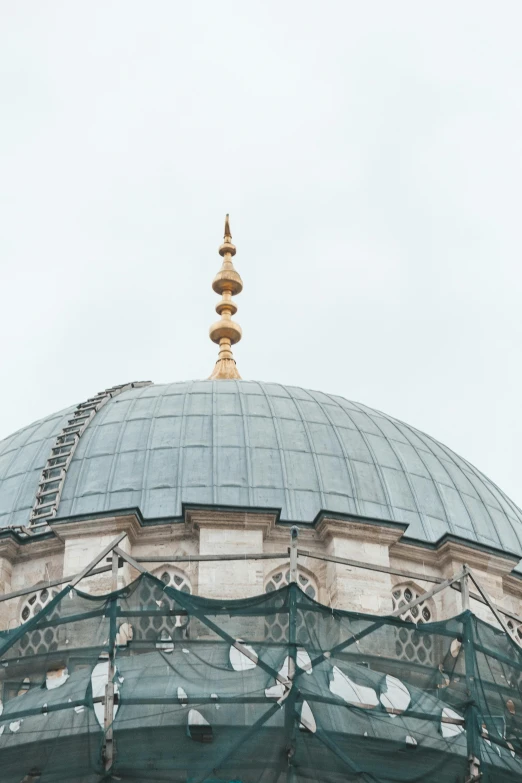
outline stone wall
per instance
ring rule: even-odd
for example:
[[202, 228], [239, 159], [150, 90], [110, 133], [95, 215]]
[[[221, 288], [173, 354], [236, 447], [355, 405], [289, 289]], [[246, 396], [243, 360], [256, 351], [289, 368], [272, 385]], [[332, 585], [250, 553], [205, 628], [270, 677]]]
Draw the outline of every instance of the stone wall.
[[[182, 522], [145, 527], [134, 514], [78, 521], [57, 522], [53, 527], [53, 535], [21, 541], [10, 535], [0, 540], [0, 591], [5, 594], [33, 585], [40, 589], [54, 579], [77, 574], [117, 536], [126, 534], [119, 547], [135, 558], [152, 558], [143, 565], [160, 576], [166, 569], [187, 581], [191, 591], [209, 597], [229, 599], [255, 595], [284, 583], [288, 576], [290, 535], [289, 526], [278, 524], [275, 513], [232, 510], [190, 509]], [[511, 572], [517, 561], [511, 556], [449, 538], [438, 548], [403, 541], [404, 525], [324, 516], [315, 525], [300, 527], [298, 547], [310, 554], [299, 557], [300, 585], [324, 605], [374, 614], [386, 614], [393, 610], [393, 591], [409, 587], [418, 594], [431, 589], [434, 582], [423, 580], [422, 576], [447, 578], [459, 572], [465, 562], [470, 566], [493, 599], [510, 611], [522, 616], [522, 580]], [[431, 619], [442, 619], [461, 611], [460, 592], [448, 588], [430, 600]], [[0, 602], [0, 628], [12, 628], [19, 624], [21, 611], [27, 596]], [[112, 575], [108, 572], [82, 581], [79, 587], [87, 592], [104, 593], [112, 588]], [[138, 573], [127, 563], [118, 573], [118, 588], [131, 581]], [[481, 603], [472, 599], [472, 610], [489, 622], [495, 622], [491, 612]], [[190, 561], [191, 556], [218, 556], [239, 555], [239, 560]], [[321, 557], [342, 558], [354, 561], [352, 566], [313, 558], [314, 554]], [[284, 555], [273, 559], [252, 559], [247, 556], [258, 553]], [[184, 562], [170, 563], [165, 559], [174, 556], [184, 558]], [[360, 567], [358, 563], [372, 565], [375, 571]], [[391, 571], [413, 573], [415, 578]], [[107, 565], [110, 559], [104, 558], [99, 565]]]

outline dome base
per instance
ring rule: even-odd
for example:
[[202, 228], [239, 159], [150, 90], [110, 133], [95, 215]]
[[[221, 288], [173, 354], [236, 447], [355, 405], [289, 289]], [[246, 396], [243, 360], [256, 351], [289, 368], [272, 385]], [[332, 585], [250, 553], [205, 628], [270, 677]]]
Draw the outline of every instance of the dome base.
[[217, 380], [221, 379], [230, 380], [236, 379], [241, 380], [241, 377], [237, 369], [236, 363], [234, 359], [226, 358], [218, 359], [209, 380]]

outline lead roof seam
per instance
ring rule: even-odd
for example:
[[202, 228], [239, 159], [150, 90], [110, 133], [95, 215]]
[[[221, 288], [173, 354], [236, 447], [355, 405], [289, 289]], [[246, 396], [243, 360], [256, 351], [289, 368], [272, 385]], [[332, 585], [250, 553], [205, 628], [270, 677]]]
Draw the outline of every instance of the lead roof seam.
[[188, 388], [186, 388], [183, 397], [183, 404], [181, 416], [180, 436], [179, 445], [176, 494], [176, 514], [181, 514], [183, 501], [183, 489], [182, 480], [183, 474], [184, 452], [185, 448], [184, 441], [186, 427], [185, 425], [187, 416], [185, 412], [187, 405], [187, 401], [189, 394], [193, 387], [195, 381], [188, 382]]
[[[358, 497], [357, 497], [355, 477], [346, 447], [341, 437], [337, 427], [334, 423], [329, 413], [326, 409], [326, 405], [322, 409], [332, 428], [338, 441], [342, 453], [349, 477], [351, 485], [351, 490], [356, 512], [360, 515], [362, 515]], [[343, 410], [339, 403], [332, 401], [342, 410]], [[317, 404], [321, 404], [317, 401], [316, 399]]]
[[296, 520], [293, 498], [292, 494], [288, 487], [288, 481], [284, 451], [281, 444], [281, 435], [278, 421], [275, 415], [271, 399], [264, 386], [263, 382], [259, 382], [259, 386], [263, 393], [270, 411], [278, 445], [278, 450], [281, 467], [281, 471], [283, 479], [283, 489], [287, 506], [288, 520]]
[[[12, 506], [8, 513], [10, 518], [18, 509], [16, 507], [24, 486], [28, 471], [25, 471], [24, 477], [20, 482], [18, 488], [12, 501]], [[9, 465], [10, 466], [19, 453], [28, 443], [32, 433], [35, 433], [38, 429], [39, 425], [34, 428], [34, 425], [28, 425], [25, 429], [30, 430], [20, 447], [12, 450], [14, 454], [12, 460], [10, 460]], [[31, 514], [34, 507], [43, 469], [42, 469], [36, 487], [35, 497], [31, 508], [28, 514]], [[52, 438], [54, 443], [59, 434], [64, 429], [61, 426], [59, 430]], [[39, 421], [42, 422], [47, 419], [43, 419]], [[6, 480], [4, 475], [2, 481]], [[61, 423], [64, 417], [60, 418]], [[33, 463], [36, 456], [35, 456], [32, 461]], [[47, 459], [44, 463], [44, 467], [47, 461]]]
[[[408, 424], [402, 421], [389, 416], [381, 411], [377, 410], [375, 412], [393, 423], [397, 422], [413, 432], [413, 433], [419, 437], [437, 462], [442, 465], [440, 458], [425, 440], [436, 442], [441, 447], [443, 445], [422, 431], [412, 427]], [[463, 494], [456, 484], [446, 468], [444, 468], [453, 486], [459, 495], [459, 496], [469, 518], [473, 533], [474, 533], [477, 541], [481, 540], [474, 523], [472, 514], [464, 501]], [[452, 458], [451, 461], [460, 472], [464, 472], [462, 470]], [[448, 450], [451, 454], [451, 450]]]
[[[391, 519], [395, 519], [394, 511], [394, 507], [391, 501], [389, 490], [384, 478], [381, 467], [375, 457], [374, 452], [364, 433], [357, 425], [349, 414], [349, 410], [345, 409], [338, 403], [336, 403], [346, 414], [363, 440], [368, 449], [372, 461], [380, 480], [386, 499], [386, 504], [390, 513]], [[366, 502], [376, 502], [369, 499]], [[361, 501], [365, 500], [361, 494]], [[326, 395], [331, 399], [330, 395]]]
[[491, 481], [490, 483], [499, 494], [506, 505], [509, 506], [512, 511], [515, 515], [516, 520], [522, 522], [522, 510], [501, 488], [496, 482]]
[[247, 470], [247, 480], [249, 504], [254, 506], [253, 481], [253, 474], [251, 462], [250, 444], [248, 420], [245, 412], [243, 394], [238, 380], [235, 380], [239, 401], [243, 426], [243, 431]]
[[[509, 520], [514, 533], [522, 546], [522, 541], [519, 537], [513, 525], [513, 522], [517, 522], [522, 523], [522, 514], [521, 510], [503, 491], [498, 485], [487, 477], [485, 477], [488, 482], [499, 494], [504, 502], [510, 507], [513, 512], [516, 512], [514, 521], [508, 514], [504, 507], [503, 508], [500, 502], [501, 511], [508, 520]], [[463, 460], [473, 468], [474, 466], [466, 460]], [[478, 469], [474, 469], [479, 472]]]
[[[91, 403], [97, 398], [101, 398], [98, 403], [94, 403], [94, 409], [89, 419], [78, 426], [82, 427], [77, 439], [73, 442], [69, 458], [64, 467], [64, 474], [61, 478], [56, 497], [53, 517], [58, 516], [59, 506], [65, 485], [68, 469], [73, 461], [75, 453], [82, 435], [86, 432], [88, 428], [102, 407], [104, 407], [112, 400], [123, 392], [136, 388], [141, 388], [140, 383], [136, 381], [110, 387], [102, 392], [97, 393], [84, 404]], [[76, 413], [81, 411], [81, 406], [85, 403], [79, 403], [72, 408], [72, 419], [74, 419]], [[78, 477], [75, 485], [75, 489], [78, 487], [80, 478], [84, 468], [84, 459], [78, 472]], [[63, 436], [63, 425], [61, 429], [54, 438], [55, 446], [51, 448], [51, 456], [53, 449], [57, 444], [57, 439]], [[71, 512], [75, 508], [77, 499], [75, 491], [71, 505]], [[42, 470], [39, 486], [42, 479], [43, 473], [47, 468], [47, 463], [52, 456], [47, 458], [46, 462]], [[37, 506], [38, 494], [38, 489], [33, 507], [33, 513]], [[145, 382], [145, 385], [151, 385], [150, 382]]]
[[[150, 460], [150, 456], [151, 450], [150, 446], [157, 418], [156, 414], [161, 402], [163, 399], [163, 395], [157, 395], [154, 406], [153, 413], [151, 417], [147, 439], [142, 477], [141, 504], [139, 505], [142, 515], [145, 516], [144, 512], [147, 507], [148, 509], [148, 500], [149, 492], [146, 480], [148, 473], [148, 468]], [[141, 399], [141, 393], [138, 398]]]
[[[297, 409], [306, 433], [307, 438], [315, 469], [319, 491], [321, 505], [320, 510], [327, 508], [325, 504], [326, 504], [323, 480], [314, 444], [309, 430], [308, 423], [304, 417], [297, 397], [291, 397]], [[314, 399], [314, 404], [318, 404]]]
[[[468, 461], [461, 457], [459, 457], [469, 469], [469, 474], [468, 479], [472, 485], [477, 495], [484, 504], [492, 508], [502, 511], [502, 507], [489, 488], [480, 477], [480, 472], [474, 468]], [[463, 471], [466, 475], [466, 471], [464, 468]]]
[[[449, 483], [448, 488], [453, 488], [457, 493], [468, 516], [471, 528], [478, 540], [479, 537], [474, 525], [472, 516], [470, 511], [465, 503], [461, 492], [457, 486], [451, 475], [441, 460], [425, 440], [421, 437], [422, 433], [399, 420], [392, 420], [393, 423], [401, 424], [404, 428], [417, 436], [426, 446], [428, 451], [433, 457], [444, 471], [448, 477]], [[444, 508], [446, 511], [446, 504], [440, 491], [438, 486], [439, 482], [432, 475], [428, 467], [426, 466], [428, 472], [434, 483], [443, 503]], [[409, 441], [424, 464], [424, 460], [422, 460], [421, 451], [414, 447], [413, 442]], [[454, 525], [451, 518], [448, 514], [447, 521], [452, 529]], [[409, 440], [408, 436], [401, 430], [406, 438]], [[454, 533], [458, 535], [458, 531], [453, 530]], [[429, 436], [424, 436], [429, 439]]]
[[51, 414], [49, 417], [45, 417], [37, 422], [28, 425], [22, 428], [16, 432], [10, 437], [14, 438], [25, 431], [29, 431], [25, 439], [21, 445], [15, 448], [10, 449], [5, 452], [1, 452], [0, 455], [7, 454], [11, 451], [14, 453], [14, 459], [19, 451], [19, 449], [24, 447], [28, 442], [31, 435], [36, 432], [41, 424], [49, 418], [54, 418]]
[[[501, 536], [498, 531], [488, 505], [476, 487], [474, 488], [482, 505], [486, 511], [493, 529], [496, 533], [498, 538], [498, 543], [502, 546]], [[477, 473], [473, 466], [464, 459], [459, 457], [464, 462], [469, 465], [473, 474], [474, 474], [481, 484], [485, 485], [483, 481]], [[440, 445], [445, 453], [452, 452], [441, 443]], [[465, 472], [458, 466], [456, 462], [452, 459], [452, 460], [463, 473]], [[509, 517], [505, 513], [505, 517], [509, 522]]]
[[136, 404], [138, 398], [134, 398], [123, 419], [120, 424], [120, 430], [112, 457], [107, 480], [105, 496], [105, 508], [101, 510], [107, 510], [107, 501], [114, 490], [112, 488], [116, 466], [118, 459], [122, 453], [120, 446], [124, 436], [126, 425], [129, 421], [128, 416], [132, 411]]
[[[482, 475], [473, 465], [463, 458], [459, 457], [461, 464], [456, 461], [457, 457], [453, 457], [452, 451], [443, 444], [438, 444], [439, 449], [441, 449], [442, 455], [438, 457], [430, 446], [430, 442], [437, 443], [438, 442], [407, 424], [384, 414], [379, 411], [375, 411], [376, 415], [381, 415], [387, 420], [401, 425], [401, 431], [406, 439], [414, 449], [422, 463], [425, 464], [421, 455], [422, 447], [417, 451], [418, 447], [414, 446], [407, 433], [415, 434], [419, 438], [426, 449], [443, 469], [444, 473], [449, 475], [448, 483], [450, 487], [453, 487], [460, 497], [465, 509], [471, 528], [470, 532], [478, 540], [483, 538], [482, 534], [478, 535], [475, 528], [473, 515], [464, 500], [466, 493], [460, 491], [444, 466], [447, 464], [446, 459], [454, 465], [454, 469], [458, 471], [468, 483], [470, 481], [470, 490], [472, 490], [472, 497], [476, 499], [482, 508], [486, 507], [486, 513], [485, 520], [490, 532], [494, 532], [495, 535], [499, 535], [502, 528], [502, 522], [506, 519], [509, 523], [509, 527], [516, 539], [520, 541], [517, 531], [520, 511], [516, 505], [492, 482], [482, 476]], [[273, 408], [272, 401], [269, 397], [267, 403], [272, 413], [273, 424], [278, 440], [278, 449], [282, 472], [286, 473], [286, 466], [284, 463], [284, 452], [281, 445], [281, 433], [279, 427], [279, 421], [273, 413]], [[31, 437], [38, 429], [30, 426], [25, 428], [31, 432], [24, 438], [23, 445], [19, 448], [24, 448], [27, 444], [31, 442]], [[496, 502], [500, 505], [498, 512], [501, 516], [499, 526], [493, 521], [491, 514], [494, 506], [497, 512]], [[490, 506], [484, 499], [484, 494], [481, 488], [481, 485], [485, 487], [492, 496]], [[325, 398], [329, 398], [335, 405], [344, 410], [349, 417], [349, 412], [338, 402], [331, 397], [333, 396], [320, 393]], [[289, 510], [293, 505], [293, 494], [285, 487], [284, 489], [285, 497], [290, 499]], [[439, 484], [430, 473], [430, 477], [435, 485], [436, 490], [439, 494], [443, 482]], [[15, 505], [23, 489], [23, 485], [17, 489]], [[350, 404], [357, 410], [362, 411], [361, 405], [352, 402]], [[55, 418], [53, 416], [40, 420], [41, 424]], [[267, 392], [260, 383], [261, 392], [267, 397]], [[253, 481], [249, 480], [249, 494], [251, 493]], [[393, 453], [397, 453], [389, 440], [388, 443]], [[364, 436], [364, 441], [367, 445], [371, 455], [373, 453]], [[56, 442], [57, 435], [56, 434], [48, 439], [52, 442], [53, 438]], [[447, 516], [446, 524], [451, 527], [449, 516]], [[333, 427], [336, 437], [339, 437], [337, 428]], [[441, 502], [444, 509], [446, 509], [446, 504], [441, 497]], [[77, 505], [78, 499], [74, 495], [72, 500]], [[388, 487], [380, 479], [385, 491]], [[11, 505], [10, 516], [13, 512], [14, 505]], [[510, 512], [515, 515], [515, 520], [510, 516]], [[68, 476], [68, 485], [72, 477]], [[186, 403], [186, 393], [185, 391], [184, 404]], [[83, 460], [82, 468], [87, 463]], [[60, 421], [63, 417], [55, 417]], [[181, 481], [181, 473], [177, 478]], [[363, 436], [362, 432], [358, 430], [362, 438]], [[312, 455], [317, 453], [312, 449]], [[245, 401], [241, 398], [241, 405]], [[128, 422], [128, 415], [124, 421]], [[63, 418], [68, 415], [64, 412]], [[376, 465], [375, 458], [372, 463]], [[78, 483], [81, 484], [81, 476]], [[43, 443], [47, 438], [40, 441]], [[496, 503], [491, 502], [494, 498]], [[327, 420], [329, 417], [325, 412]], [[289, 395], [292, 399], [296, 402], [294, 398]], [[402, 467], [402, 460], [399, 461]], [[115, 467], [113, 462], [111, 467]], [[407, 471], [403, 471], [407, 476]], [[9, 464], [12, 465], [12, 459]], [[365, 406], [364, 412], [367, 411]], [[140, 391], [140, 399], [142, 393]]]
[[[84, 461], [83, 459], [81, 464], [79, 474], [76, 480], [75, 485], [75, 490], [78, 486], [79, 478], [84, 465]], [[73, 501], [71, 505], [71, 511], [73, 511], [77, 501], [77, 496], [76, 491], [74, 491]], [[65, 490], [65, 483], [68, 477], [67, 472], [63, 479], [63, 488]], [[86, 431], [89, 425], [93, 419], [91, 419], [83, 431], [82, 434]], [[73, 407], [73, 411], [78, 409], [78, 407], [82, 403], [78, 403], [78, 405]], [[54, 439], [54, 443], [58, 437], [60, 433], [57, 433]], [[56, 511], [56, 517], [59, 512], [59, 504]], [[51, 445], [51, 454], [53, 448]], [[70, 463], [72, 463], [72, 458]], [[43, 473], [44, 468], [42, 468]], [[62, 489], [62, 495], [63, 491]]]
[[[431, 473], [422, 456], [421, 450], [417, 449], [414, 444], [402, 430], [400, 430], [417, 455], [428, 472], [429, 480], [431, 480], [441, 503], [445, 516], [445, 520], [440, 520], [446, 522], [451, 528], [453, 525], [449, 514], [447, 505], [439, 488], [439, 483]], [[465, 511], [469, 514], [467, 507]], [[390, 439], [390, 447], [391, 445], [391, 441], [394, 439]], [[418, 475], [413, 473], [410, 475]], [[397, 455], [398, 459], [399, 455]]]
[[[485, 477], [488, 483], [500, 494], [505, 502], [509, 506], [515, 511], [520, 520], [521, 510], [516, 505], [496, 484], [488, 478], [483, 476], [480, 470], [477, 468], [465, 458], [461, 457], [461, 458], [469, 467], [471, 472], [474, 473], [484, 487], [490, 491], [491, 491], [489, 487], [484, 480]], [[499, 502], [500, 507], [507, 519], [510, 519], [505, 510]]]
[[[16, 507], [24, 486], [28, 471], [26, 470], [24, 475], [24, 479], [20, 482], [18, 489], [12, 502], [12, 506], [8, 514], [10, 517], [19, 510], [24, 510]], [[58, 431], [54, 435], [42, 439], [42, 443], [48, 441], [55, 443], [57, 438], [63, 429], [63, 425], [60, 423], [67, 419], [68, 413], [64, 413], [59, 419], [60, 426]], [[36, 503], [36, 498], [40, 484], [41, 477], [45, 466], [49, 457], [47, 457], [40, 471], [40, 476], [37, 481], [33, 504], [30, 508], [29, 515], [31, 515]], [[20, 448], [15, 451], [15, 459], [18, 454], [20, 449], [25, 447], [28, 444], [31, 434], [30, 432]], [[31, 463], [31, 469], [37, 455], [35, 454]], [[52, 416], [40, 420], [40, 422], [44, 422]], [[27, 428], [28, 429], [32, 428], [30, 424]], [[33, 433], [37, 431], [38, 427], [36, 430], [32, 430]], [[71, 407], [74, 411], [74, 406]], [[11, 465], [12, 461], [9, 464]]]
[[[401, 508], [393, 504], [390, 491], [385, 479], [382, 469], [382, 467], [377, 460], [373, 449], [367, 437], [367, 433], [357, 429], [361, 437], [368, 449], [374, 466], [379, 477], [386, 500], [386, 505], [389, 511], [391, 519], [396, 520], [395, 509]], [[369, 499], [368, 502], [376, 502]], [[415, 497], [414, 501], [417, 505]], [[422, 515], [421, 517], [421, 525], [422, 523]]]
[[[86, 463], [87, 455], [91, 445], [91, 441], [89, 441], [87, 447], [86, 454], [80, 460], [77, 456], [76, 461], [80, 463], [75, 481], [73, 487], [73, 492], [71, 502], [71, 514], [75, 513], [76, 508], [79, 497], [78, 492], [80, 484], [80, 480], [83, 474], [86, 469]], [[65, 481], [68, 477], [66, 475], [64, 482], [64, 490], [65, 488]], [[85, 430], [87, 430], [87, 426]], [[72, 459], [71, 462], [72, 465]]]
[[[452, 479], [455, 488], [459, 495], [469, 517], [472, 528], [475, 535], [475, 540], [482, 541], [483, 537], [477, 530], [471, 510], [467, 506], [464, 495], [468, 494], [460, 490]], [[411, 426], [401, 421], [400, 422], [404, 426], [413, 430], [418, 434], [421, 439], [428, 447], [433, 456], [440, 462], [440, 460], [435, 453], [426, 442], [426, 440], [432, 440], [430, 436], [415, 428], [409, 428]], [[434, 441], [448, 456], [450, 462], [453, 463], [457, 470], [465, 475], [462, 469], [455, 460], [450, 449], [446, 448], [443, 444], [438, 441]], [[496, 527], [488, 511], [488, 513], [492, 525], [496, 532]], [[477, 491], [478, 500], [485, 506], [484, 502]]]
[[[398, 460], [413, 498], [424, 532], [429, 540], [434, 540], [432, 536], [428, 535], [426, 527], [430, 528], [426, 513], [422, 511], [420, 503], [414, 486], [407, 469], [404, 461], [398, 450], [394, 448], [392, 439], [387, 436], [382, 428], [378, 424], [373, 417], [370, 417], [375, 426], [379, 429], [385, 441], [386, 441]], [[358, 404], [354, 403], [358, 408], [362, 412], [369, 416], [366, 411], [362, 411]], [[383, 471], [381, 476], [386, 484], [386, 478]], [[371, 449], [369, 442], [367, 446]], [[400, 508], [397, 504], [395, 507]], [[431, 533], [431, 529], [428, 531]]]
[[[39, 429], [40, 423], [36, 425], [30, 425], [24, 429], [30, 430], [27, 436], [21, 445], [16, 449], [10, 449], [13, 453], [12, 459], [8, 462], [7, 471], [19, 454], [21, 449], [25, 448], [28, 444], [31, 434], [35, 433]], [[4, 472], [4, 476], [0, 478], [3, 482], [7, 477]], [[45, 420], [45, 419], [39, 420], [42, 424]], [[56, 438], [59, 433], [58, 433], [53, 437]], [[5, 454], [9, 454], [8, 450]], [[60, 419], [60, 420], [64, 417], [61, 417]], [[61, 427], [60, 432], [62, 428]]]

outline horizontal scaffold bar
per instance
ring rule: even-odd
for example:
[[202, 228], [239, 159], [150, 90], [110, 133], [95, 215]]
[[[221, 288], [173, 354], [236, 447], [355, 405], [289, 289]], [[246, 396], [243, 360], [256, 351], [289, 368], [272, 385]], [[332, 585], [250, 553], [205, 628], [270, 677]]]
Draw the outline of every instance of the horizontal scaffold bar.
[[320, 554], [308, 550], [298, 549], [298, 556], [311, 558], [323, 561], [335, 563], [358, 568], [397, 575], [407, 578], [420, 580], [440, 584], [445, 581], [443, 578], [425, 574], [414, 573], [391, 567], [365, 563], [360, 561]]
[[[47, 589], [51, 587], [55, 587], [70, 583], [77, 575], [70, 575], [60, 578], [38, 583], [29, 587], [23, 588], [19, 590], [2, 595], [0, 595], [0, 602], [30, 594], [40, 590]], [[96, 568], [90, 571], [84, 578], [86, 578], [97, 575], [111, 570], [111, 565]]]
[[281, 553], [247, 553], [243, 554], [201, 555], [165, 556], [151, 556], [135, 557], [134, 560], [139, 563], [151, 563], [200, 562], [258, 560], [281, 559], [287, 558], [289, 555], [288, 551]]
[[[290, 557], [290, 546], [283, 552], [244, 553], [212, 555], [191, 555], [169, 556], [156, 555], [131, 557], [117, 547], [125, 537], [127, 533], [122, 533], [102, 550], [99, 555], [78, 574], [38, 583], [0, 596], [0, 602], [30, 594], [42, 589], [67, 584], [75, 586], [83, 579], [112, 570], [112, 566], [95, 567], [108, 553], [115, 552], [139, 571], [148, 572], [141, 563], [188, 563], [285, 559]], [[457, 579], [448, 580], [431, 574], [412, 572], [390, 566], [366, 563], [356, 560], [320, 554], [312, 551], [298, 548], [297, 556], [343, 565], [350, 567], [390, 574], [404, 578], [432, 583], [437, 586], [448, 587], [460, 592], [463, 586]], [[466, 570], [480, 593], [469, 591], [469, 597], [478, 602], [490, 607], [501, 627], [506, 630], [505, 624], [497, 615], [497, 612], [522, 624], [522, 617], [494, 603], [481, 587], [476, 577]], [[435, 589], [423, 594], [419, 600], [424, 600], [434, 592], [439, 592]], [[400, 612], [405, 612], [403, 606]]]

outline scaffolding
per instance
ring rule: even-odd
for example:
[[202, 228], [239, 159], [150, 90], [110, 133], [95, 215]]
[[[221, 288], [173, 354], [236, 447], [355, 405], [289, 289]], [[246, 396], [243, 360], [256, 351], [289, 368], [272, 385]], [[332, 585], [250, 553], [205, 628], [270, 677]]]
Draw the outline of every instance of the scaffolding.
[[[0, 780], [4, 783], [98, 783], [102, 781], [192, 783], [235, 781], [260, 783], [308, 781], [394, 783], [409, 781], [465, 783], [520, 781], [522, 774], [522, 650], [510, 636], [505, 618], [521, 619], [494, 603], [475, 574], [466, 566], [450, 580], [316, 554], [298, 548], [298, 530], [292, 527], [290, 545], [285, 552], [238, 555], [133, 558], [122, 549], [123, 533], [108, 545], [79, 574], [51, 583], [62, 588], [42, 610], [20, 627], [0, 633], [0, 677], [4, 694], [0, 722]], [[385, 617], [324, 607], [299, 589], [298, 570], [299, 556], [432, 582], [434, 587]], [[209, 599], [179, 591], [153, 576], [144, 566], [152, 562], [258, 559], [289, 559], [290, 584], [274, 592], [238, 600]], [[401, 615], [448, 588], [461, 592], [462, 612], [451, 619], [421, 624], [404, 621]], [[396, 652], [403, 634], [421, 636], [432, 658], [412, 663]], [[79, 590], [81, 580], [110, 570], [113, 591], [100, 597]], [[470, 597], [488, 606], [499, 627], [483, 622], [470, 609]], [[126, 562], [140, 574], [128, 585], [118, 590], [118, 570]], [[42, 588], [38, 585], [0, 597], [7, 601]]]

